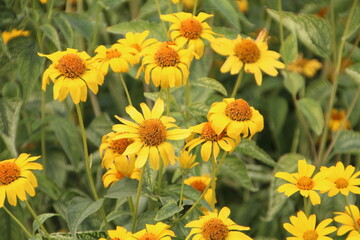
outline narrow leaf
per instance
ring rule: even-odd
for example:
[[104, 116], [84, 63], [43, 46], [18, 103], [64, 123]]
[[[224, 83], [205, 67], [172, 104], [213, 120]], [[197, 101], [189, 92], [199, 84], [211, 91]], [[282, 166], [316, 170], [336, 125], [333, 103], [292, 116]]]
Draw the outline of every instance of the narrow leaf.
[[93, 27], [91, 22], [87, 17], [80, 15], [76, 13], [67, 13], [62, 15], [68, 20], [72, 27], [84, 37], [90, 40], [93, 34]]
[[233, 26], [234, 26], [237, 31], [241, 30], [240, 29], [239, 18], [237, 11], [234, 7], [229, 1], [230, 0], [209, 0], [209, 3], [217, 10], [218, 10], [221, 15]]
[[258, 146], [257, 146], [256, 142], [243, 139], [238, 146], [239, 152], [240, 152], [245, 155], [252, 157], [262, 162], [267, 165], [271, 166], [275, 166], [276, 164], [276, 162], [262, 149]]
[[305, 117], [310, 127], [315, 133], [316, 135], [320, 135], [324, 126], [324, 117], [323, 112], [319, 103], [312, 99], [308, 98], [303, 98], [297, 101], [297, 106], [301, 112]]
[[[59, 214], [51, 213], [44, 213], [46, 214], [42, 214], [38, 216], [39, 219], [42, 224], [48, 219], [55, 216], [59, 216]], [[32, 229], [34, 235], [36, 231], [39, 230], [40, 227], [37, 221], [35, 221], [34, 219]]]
[[40, 28], [44, 33], [47, 38], [52, 42], [53, 42], [57, 49], [60, 50], [61, 48], [61, 46], [59, 36], [56, 29], [51, 25], [49, 24], [43, 24], [45, 25], [41, 25]]
[[220, 82], [215, 79], [206, 77], [202, 78], [201, 78], [196, 81], [195, 80], [192, 84], [193, 86], [197, 86], [211, 89], [216, 91], [224, 95], [225, 96], [227, 96], [227, 92], [225, 88]]
[[156, 221], [161, 221], [171, 217], [177, 213], [183, 210], [183, 207], [179, 207], [176, 201], [170, 201], [168, 202], [160, 208], [156, 215], [154, 219]]

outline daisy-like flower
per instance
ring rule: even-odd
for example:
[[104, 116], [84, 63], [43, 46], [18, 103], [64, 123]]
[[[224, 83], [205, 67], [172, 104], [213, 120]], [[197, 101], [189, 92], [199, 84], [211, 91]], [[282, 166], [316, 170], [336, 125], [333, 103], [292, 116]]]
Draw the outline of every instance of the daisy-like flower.
[[193, 139], [188, 142], [185, 146], [185, 148], [189, 147], [189, 152], [195, 147], [200, 144], [202, 144], [201, 149], [201, 156], [204, 161], [208, 161], [212, 153], [216, 160], [220, 150], [220, 148], [228, 152], [234, 150], [236, 144], [234, 140], [227, 136], [226, 131], [223, 130], [220, 134], [216, 134], [216, 133], [212, 127], [210, 122], [206, 122], [189, 128], [193, 133], [199, 134], [199, 137]]
[[322, 190], [326, 189], [328, 185], [325, 180], [326, 174], [325, 172], [320, 172], [316, 174], [316, 175], [312, 177], [315, 170], [315, 165], [307, 164], [305, 160], [298, 160], [298, 171], [297, 173], [277, 172], [274, 176], [283, 179], [289, 182], [280, 186], [277, 190], [279, 192], [283, 192], [288, 197], [300, 190], [300, 194], [305, 197], [310, 197], [310, 202], [314, 205], [320, 204], [321, 200], [319, 195], [315, 190]]
[[262, 71], [271, 76], [277, 76], [278, 72], [277, 69], [282, 69], [286, 66], [281, 62], [276, 60], [280, 58], [280, 54], [274, 51], [268, 50], [268, 46], [265, 38], [266, 36], [266, 30], [264, 29], [259, 34], [255, 41], [248, 37], [249, 38], [243, 39], [240, 35], [234, 40], [223, 38], [218, 38], [211, 43], [211, 46], [218, 54], [229, 57], [222, 66], [220, 70], [222, 73], [229, 72], [232, 74], [238, 74], [244, 66], [245, 72], [254, 74], [257, 85], [262, 85]]
[[[108, 235], [110, 238], [110, 240], [131, 240], [132, 234], [133, 233], [129, 232], [124, 228], [120, 226], [118, 226], [117, 225], [116, 230], [108, 230]], [[106, 240], [106, 238], [101, 238], [98, 240]]]
[[[342, 109], [340, 110], [336, 109], [332, 109], [331, 115], [328, 126], [329, 126], [330, 130], [334, 132], [340, 129], [341, 125], [344, 120], [346, 116], [346, 111]], [[347, 120], [344, 126], [344, 129], [350, 129], [350, 127], [351, 125], [349, 120]]]
[[112, 184], [126, 177], [139, 180], [140, 178], [140, 170], [139, 168], [135, 168], [135, 156], [129, 158], [129, 160], [126, 158], [120, 158], [115, 161], [110, 167], [107, 172], [103, 175], [102, 180], [105, 188]]
[[[126, 138], [131, 138], [134, 142], [129, 145], [123, 153], [124, 155], [137, 154], [137, 158], [135, 164], [136, 169], [144, 166], [148, 159], [150, 160], [151, 167], [156, 170], [159, 168], [160, 155], [165, 166], [167, 166], [169, 162], [174, 165], [175, 161], [174, 148], [167, 140], [179, 140], [187, 137], [191, 134], [188, 129], [178, 129], [174, 123], [176, 119], [166, 116], [162, 116], [164, 109], [164, 103], [162, 99], [157, 99], [152, 110], [144, 103], [140, 104], [142, 110], [142, 114], [132, 106], [127, 106], [126, 111], [135, 122], [135, 123], [119, 117], [116, 118], [124, 124], [117, 124], [113, 126], [113, 130], [120, 134], [114, 138], [114, 140]], [[177, 128], [175, 129], [169, 129], [171, 128]]]
[[192, 221], [185, 225], [185, 227], [193, 228], [189, 234], [186, 239], [201, 240], [250, 240], [253, 239], [239, 231], [250, 230], [250, 228], [238, 225], [229, 218], [230, 213], [230, 209], [224, 206], [219, 213], [210, 213], [206, 215], [199, 218], [201, 219]]
[[[335, 212], [336, 216], [334, 218], [335, 221], [343, 225], [339, 227], [337, 231], [337, 235], [340, 236], [345, 234], [349, 232], [348, 237], [345, 239], [349, 240], [349, 239], [359, 235], [359, 231], [358, 230], [360, 227], [360, 214], [359, 209], [358, 207], [354, 205], [350, 205], [350, 209], [347, 205], [345, 208], [345, 212]], [[356, 222], [357, 226], [355, 225], [354, 221]]]
[[170, 226], [161, 222], [159, 222], [154, 225], [146, 224], [146, 228], [138, 232], [133, 234], [132, 239], [143, 240], [171, 240], [175, 235], [173, 231], [169, 230]]
[[81, 101], [85, 102], [87, 98], [87, 86], [95, 95], [98, 91], [98, 85], [102, 85], [104, 80], [104, 76], [98, 68], [97, 63], [92, 60], [92, 59], [85, 51], [79, 52], [75, 49], [68, 48], [66, 51], [58, 51], [49, 55], [38, 53], [38, 55], [49, 59], [53, 62], [45, 71], [42, 78], [42, 87], [43, 91], [46, 91], [46, 86], [50, 83], [49, 78], [54, 82], [53, 92], [55, 100], [63, 101], [67, 96], [70, 93], [73, 103], [77, 104]]
[[198, 162], [195, 162], [196, 155], [190, 154], [188, 151], [184, 150], [183, 150], [180, 156], [178, 161], [179, 161], [181, 168], [186, 169], [191, 169], [195, 166], [199, 164]]
[[143, 70], [145, 73], [145, 83], [150, 84], [150, 78], [156, 87], [160, 86], [164, 88], [179, 86], [186, 83], [188, 78], [190, 65], [193, 57], [193, 50], [189, 49], [183, 49], [179, 46], [171, 42], [165, 42], [161, 43], [160, 42], [153, 44], [146, 48], [141, 53], [144, 57], [142, 61], [142, 64], [139, 69], [137, 75], [137, 79]]
[[331, 240], [332, 238], [325, 236], [331, 233], [336, 231], [336, 227], [332, 226], [328, 226], [333, 220], [329, 218], [322, 221], [316, 226], [316, 215], [314, 214], [310, 215], [308, 219], [304, 212], [299, 211], [296, 216], [290, 216], [290, 223], [283, 223], [283, 227], [295, 237], [287, 237], [287, 240]]
[[238, 139], [242, 133], [243, 139], [249, 136], [250, 140], [257, 132], [263, 131], [264, 123], [263, 116], [259, 112], [259, 111], [250, 106], [244, 99], [225, 98], [222, 102], [217, 102], [213, 103], [210, 109], [208, 114], [208, 118], [211, 122], [211, 126], [215, 131], [216, 134], [219, 135], [225, 131], [228, 136], [234, 139]]
[[22, 37], [20, 36], [26, 37], [30, 35], [30, 32], [26, 30], [24, 30], [12, 29], [10, 32], [6, 31], [2, 32], [1, 35], [3, 42], [6, 44], [11, 40], [18, 37]]
[[[184, 180], [184, 183], [191, 186], [195, 189], [202, 194], [205, 190], [208, 184], [209, 185], [211, 181], [211, 179], [209, 176], [205, 175], [201, 176], [195, 176], [188, 178]], [[211, 200], [213, 199], [212, 196], [213, 191], [210, 187], [205, 194], [204, 197], [204, 198], [209, 205], [211, 205], [213, 201]], [[216, 198], [214, 202], [216, 203]]]
[[171, 38], [177, 45], [181, 46], [187, 45], [187, 48], [193, 48], [195, 52], [195, 58], [199, 60], [202, 56], [204, 51], [204, 43], [202, 39], [206, 39], [210, 41], [215, 39], [213, 36], [214, 33], [209, 25], [204, 21], [209, 18], [213, 16], [213, 15], [202, 12], [199, 13], [198, 16], [194, 16], [193, 14], [184, 12], [180, 12], [160, 16], [161, 19], [172, 23], [170, 27], [169, 31]]
[[4, 206], [5, 197], [7, 197], [8, 203], [13, 206], [17, 206], [17, 198], [24, 202], [27, 198], [26, 193], [33, 197], [35, 194], [35, 189], [38, 185], [37, 180], [35, 176], [31, 170], [43, 170], [42, 164], [32, 162], [36, 160], [41, 157], [39, 156], [30, 157], [30, 154], [22, 153], [18, 158], [8, 159], [0, 162], [0, 208]]
[[314, 76], [319, 69], [321, 69], [322, 65], [323, 64], [316, 59], [309, 59], [303, 58], [303, 57], [300, 53], [298, 57], [294, 62], [293, 62], [287, 66], [288, 71], [297, 72], [306, 76], [310, 78]]
[[345, 168], [342, 162], [337, 162], [336, 166], [333, 166], [329, 168], [323, 167], [322, 166], [321, 171], [325, 171], [327, 176], [326, 178], [329, 182], [329, 186], [320, 193], [328, 192], [328, 197], [332, 197], [340, 193], [347, 196], [351, 192], [356, 194], [360, 194], [360, 188], [356, 185], [360, 185], [360, 179], [357, 177], [360, 175], [360, 171], [354, 172], [356, 167], [350, 165]]

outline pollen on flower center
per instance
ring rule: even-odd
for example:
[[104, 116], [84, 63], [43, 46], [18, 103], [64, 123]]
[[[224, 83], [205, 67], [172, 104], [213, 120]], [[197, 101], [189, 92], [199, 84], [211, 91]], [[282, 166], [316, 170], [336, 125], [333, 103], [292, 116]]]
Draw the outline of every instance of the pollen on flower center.
[[61, 59], [60, 59], [57, 67], [60, 72], [66, 77], [71, 78], [76, 78], [80, 76], [84, 73], [86, 69], [86, 65], [84, 60], [79, 57], [78, 55], [72, 53], [64, 55]]
[[155, 62], [158, 66], [162, 67], [166, 67], [175, 66], [179, 63], [180, 63], [180, 58], [176, 50], [175, 50], [167, 45], [169, 45], [171, 44], [165, 44], [160, 47], [155, 54], [154, 59], [155, 57]]
[[312, 179], [306, 176], [301, 176], [303, 177], [299, 178], [296, 184], [299, 189], [306, 190], [310, 190], [314, 187], [314, 183]]
[[203, 236], [206, 240], [225, 240], [227, 236], [229, 231], [227, 227], [221, 220], [216, 218], [213, 218], [204, 223], [204, 224], [202, 227], [201, 232]]
[[238, 58], [245, 63], [253, 63], [257, 61], [260, 57], [261, 52], [257, 45], [253, 40], [249, 39], [246, 39], [241, 42], [236, 44], [234, 50], [235, 53]]
[[202, 27], [200, 22], [192, 18], [190, 18], [181, 22], [179, 29], [180, 34], [186, 38], [191, 39], [195, 39], [199, 38], [202, 32]]
[[317, 235], [316, 231], [313, 230], [310, 230], [306, 231], [303, 235], [303, 239], [306, 240], [316, 240], [318, 237], [318, 233]]
[[207, 140], [208, 141], [217, 141], [221, 139], [225, 134], [224, 130], [220, 135], [217, 135], [211, 126], [210, 122], [206, 122], [208, 123], [205, 123], [201, 133], [201, 136]]
[[233, 120], [238, 121], [243, 121], [250, 120], [252, 116], [252, 112], [249, 105], [245, 100], [241, 99], [238, 99], [234, 101], [230, 103], [229, 103], [225, 109], [225, 112], [226, 116], [227, 116]]
[[109, 145], [110, 145], [109, 148], [114, 152], [120, 154], [122, 154], [126, 149], [133, 141], [133, 140], [127, 138], [123, 138], [125, 139], [112, 140]]
[[197, 190], [201, 193], [203, 193], [206, 188], [206, 185], [203, 181], [199, 180], [195, 180], [197, 181], [193, 181], [191, 184], [191, 186]]
[[109, 49], [111, 50], [107, 50], [106, 55], [106, 57], [107, 59], [118, 58], [122, 55], [121, 54], [117, 49]]
[[13, 182], [19, 178], [20, 176], [20, 169], [15, 163], [9, 162], [2, 162], [4, 163], [0, 163], [0, 186], [7, 185]]
[[145, 233], [143, 236], [138, 239], [139, 240], [159, 240], [159, 238], [152, 233]]
[[335, 182], [336, 186], [338, 189], [342, 189], [348, 187], [348, 180], [347, 180], [343, 178], [338, 178]]
[[157, 146], [164, 142], [166, 139], [166, 129], [164, 125], [160, 120], [156, 119], [147, 119], [142, 122], [139, 127], [139, 132], [140, 138], [145, 145], [148, 146]]

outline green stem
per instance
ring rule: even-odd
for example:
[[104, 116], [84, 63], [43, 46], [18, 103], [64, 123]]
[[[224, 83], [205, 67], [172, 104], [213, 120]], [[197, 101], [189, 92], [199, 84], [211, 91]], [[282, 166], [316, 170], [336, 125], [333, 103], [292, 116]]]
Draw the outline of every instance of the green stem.
[[186, 173], [182, 172], [182, 179], [180, 192], [179, 207], [183, 206], [182, 205], [182, 202], [184, 190], [184, 188], [185, 174]]
[[126, 94], [129, 105], [133, 106], [131, 105], [133, 105], [131, 99], [127, 86], [123, 77], [121, 73], [119, 73], [120, 79], [124, 89], [125, 93]]
[[278, 0], [278, 4], [279, 18], [279, 24], [280, 40], [281, 46], [283, 46], [284, 39], [283, 22], [282, 5], [282, 0]]
[[335, 25], [334, 2], [333, 0], [330, 0], [330, 21], [331, 25], [332, 37], [333, 56], [333, 60], [335, 63], [337, 53], [336, 48], [336, 30]]
[[168, 2], [169, 13], [173, 13], [172, 9], [172, 5], [171, 0], [166, 1]]
[[309, 197], [303, 197], [304, 201], [304, 211], [306, 216], [310, 216], [311, 205], [309, 201], [310, 201]]
[[185, 114], [186, 120], [185, 118], [186, 122], [189, 118], [189, 113], [188, 108], [190, 104], [191, 100], [191, 87], [189, 79], [188, 79], [186, 83], [185, 94], [185, 104], [186, 110]]
[[167, 108], [166, 115], [169, 116], [170, 116], [170, 105], [171, 97], [170, 88], [169, 86], [166, 90], [167, 96], [167, 102], [166, 106]]
[[144, 166], [141, 170], [140, 178], [139, 181], [138, 185], [136, 198], [135, 205], [133, 213], [132, 230], [132, 232], [135, 232], [137, 220], [138, 206], [139, 208], [140, 197], [142, 189], [143, 182], [144, 178], [144, 173], [145, 171]]
[[21, 228], [25, 233], [29, 239], [30, 237], [31, 239], [32, 235], [21, 222], [15, 215], [13, 215], [4, 205], [3, 208], [7, 213]]
[[29, 211], [34, 218], [36, 222], [37, 222], [41, 229], [44, 233], [47, 239], [51, 239], [50, 235], [49, 234], [44, 227], [40, 220], [31, 206], [28, 202], [29, 201], [24, 201]]
[[343, 195], [345, 200], [346, 206], [348, 207], [352, 220], [353, 218], [354, 225], [358, 232], [360, 232], [360, 229], [358, 223], [357, 225], [357, 220], [354, 215], [350, 207], [349, 200], [348, 202], [348, 197], [345, 195]]
[[129, 206], [130, 212], [134, 212], [134, 206], [132, 197], [127, 197], [127, 199]]
[[211, 175], [211, 182], [212, 196], [211, 207], [213, 211], [215, 210], [215, 206], [216, 192], [216, 159], [213, 153], [212, 161], [212, 165], [211, 163], [212, 168]]
[[48, 10], [48, 22], [50, 23], [52, 17], [54, 2], [54, 0], [50, 0], [50, 2]]
[[234, 98], [235, 97], [238, 90], [240, 86], [244, 71], [245, 70], [241, 69], [238, 75], [233, 91], [231, 95], [231, 98]]
[[90, 91], [89, 94], [89, 96], [91, 104], [95, 117], [99, 117], [97, 116], [101, 115], [101, 111], [99, 102], [96, 96], [93, 92]]
[[167, 32], [167, 28], [164, 21], [160, 18], [162, 14], [161, 11], [159, 3], [159, 0], [155, 0], [158, 13], [160, 19], [164, 28], [166, 34]]
[[161, 188], [161, 185], [163, 173], [163, 165], [164, 165], [162, 160], [160, 160], [159, 163], [158, 175], [157, 178], [158, 176], [157, 181], [157, 191], [159, 192]]
[[192, 14], [195, 15], [197, 10], [198, 0], [195, 0], [194, 3], [193, 11]]
[[46, 142], [45, 125], [45, 93], [46, 92], [42, 91], [41, 100], [41, 121], [42, 125], [41, 132], [41, 145], [42, 161], [44, 169], [43, 174], [46, 175], [47, 166], [46, 157]]

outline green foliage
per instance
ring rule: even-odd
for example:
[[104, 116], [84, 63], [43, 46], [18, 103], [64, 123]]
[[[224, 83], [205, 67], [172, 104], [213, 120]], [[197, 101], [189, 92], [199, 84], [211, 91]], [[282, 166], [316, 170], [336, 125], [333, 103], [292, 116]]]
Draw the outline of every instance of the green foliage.
[[324, 127], [324, 117], [320, 104], [314, 100], [309, 98], [303, 98], [297, 101], [297, 105], [302, 114], [304, 115], [310, 127], [315, 133], [316, 135], [320, 135]]

